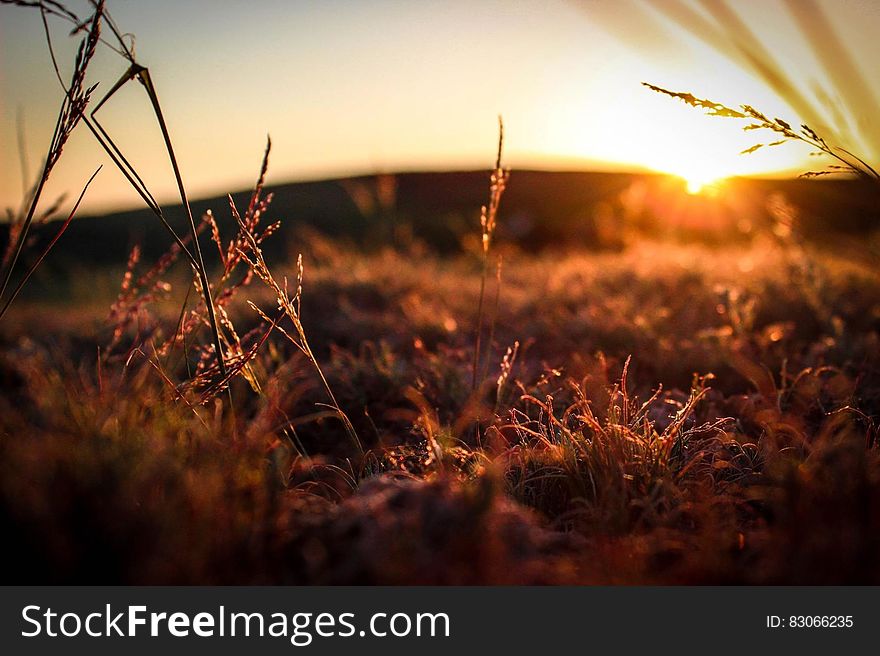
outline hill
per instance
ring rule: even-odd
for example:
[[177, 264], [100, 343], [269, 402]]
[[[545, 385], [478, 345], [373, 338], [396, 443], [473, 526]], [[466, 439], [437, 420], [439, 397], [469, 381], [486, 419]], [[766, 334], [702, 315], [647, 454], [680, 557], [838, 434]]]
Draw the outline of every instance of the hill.
[[[876, 188], [853, 180], [728, 180], [717, 195], [688, 195], [682, 182], [660, 175], [620, 173], [514, 170], [503, 202], [499, 239], [533, 252], [552, 246], [603, 249], [620, 247], [629, 233], [636, 232], [714, 243], [726, 243], [748, 237], [750, 230], [773, 219], [770, 205], [783, 200], [793, 208], [805, 235], [826, 241], [827, 234], [860, 235], [880, 224], [880, 206]], [[296, 236], [306, 227], [359, 247], [380, 247], [387, 244], [405, 245], [415, 239], [439, 253], [455, 252], [478, 233], [478, 209], [486, 200], [488, 174], [484, 171], [391, 174], [293, 183], [270, 186], [274, 199], [269, 220], [283, 219], [282, 232], [268, 247], [270, 257], [286, 256], [296, 249]], [[56, 247], [47, 265], [57, 272], [86, 261], [91, 265], [122, 265], [132, 245], [139, 242], [146, 258], [157, 256], [166, 250], [170, 239], [156, 218], [146, 208], [76, 219]], [[209, 209], [231, 230], [231, 218], [225, 196], [193, 201], [192, 209], [197, 218]], [[185, 234], [185, 216], [180, 205], [164, 208], [169, 221]], [[246, 204], [247, 190], [232, 194], [240, 209]]]

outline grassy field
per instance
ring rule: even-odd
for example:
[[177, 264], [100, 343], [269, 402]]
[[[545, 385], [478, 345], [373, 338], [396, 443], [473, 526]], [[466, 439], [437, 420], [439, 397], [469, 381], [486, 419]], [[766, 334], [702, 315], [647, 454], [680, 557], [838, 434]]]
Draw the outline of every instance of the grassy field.
[[[279, 187], [277, 206], [264, 186], [271, 141], [253, 192], [190, 204], [151, 71], [135, 57], [134, 42], [96, 0], [85, 21], [60, 3], [3, 0], [70, 23], [81, 42], [70, 77], [62, 77], [47, 22], [45, 37], [64, 94], [47, 154], [19, 209], [9, 210], [0, 255], [0, 520], [11, 583], [166, 584], [880, 584], [880, 289], [877, 228], [879, 171], [806, 126], [650, 85], [653, 90], [773, 137], [742, 152], [794, 142], [838, 163], [794, 181], [726, 180], [716, 190], [662, 175], [525, 172], [511, 183], [502, 165], [503, 125], [487, 194], [485, 173], [379, 175]], [[62, 224], [43, 221], [56, 212], [40, 197], [68, 139], [82, 122], [148, 209], [73, 221], [79, 201]], [[135, 80], [146, 93], [179, 192], [178, 208], [161, 205], [95, 114], [112, 95]], [[123, 61], [126, 71], [99, 101], [86, 80], [90, 60], [106, 45]], [[765, 78], [784, 80], [762, 61]], [[30, 174], [21, 142], [23, 178]]]
[[[312, 233], [300, 246], [305, 254], [300, 320], [316, 361], [350, 426], [331, 407], [314, 365], [298, 345], [296, 322], [284, 316], [269, 336], [247, 299], [275, 318], [276, 294], [252, 276], [225, 307], [243, 353], [259, 347], [226, 392], [211, 389], [210, 361], [197, 344], [209, 343], [204, 326], [194, 327], [188, 345], [162, 346], [182, 323], [181, 302], [189, 281], [180, 270], [138, 281], [153, 263], [138, 264], [129, 278], [129, 323], [117, 298], [120, 271], [100, 270], [70, 285], [65, 299], [22, 301], [1, 325], [0, 374], [3, 379], [0, 518], [16, 567], [6, 578], [23, 581], [141, 583], [876, 583], [880, 577], [880, 465], [875, 418], [880, 412], [880, 282], [872, 269], [771, 235], [728, 248], [639, 239], [617, 253], [507, 251], [498, 301], [490, 275], [486, 302], [497, 319], [475, 392], [471, 382], [480, 275], [478, 255], [441, 256], [419, 249], [358, 251]], [[276, 279], [297, 280], [295, 263], [280, 261]], [[187, 312], [198, 310], [192, 293]]]

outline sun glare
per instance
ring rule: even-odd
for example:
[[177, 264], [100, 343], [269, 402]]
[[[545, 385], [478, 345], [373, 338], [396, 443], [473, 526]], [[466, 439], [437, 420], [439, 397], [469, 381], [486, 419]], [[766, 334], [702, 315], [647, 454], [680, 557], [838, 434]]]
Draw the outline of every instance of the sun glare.
[[682, 180], [686, 192], [691, 195], [710, 195], [715, 192], [722, 181], [738, 173], [732, 163], [725, 161], [724, 158], [684, 157], [678, 162], [670, 161], [668, 166], [660, 170], [665, 172]]
[[705, 188], [705, 183], [699, 180], [695, 179], [685, 179], [687, 192], [692, 195], [698, 194]]
[[707, 194], [717, 189], [718, 186], [727, 176], [686, 175], [688, 176], [681, 176], [685, 183], [685, 187], [688, 194], [692, 195]]

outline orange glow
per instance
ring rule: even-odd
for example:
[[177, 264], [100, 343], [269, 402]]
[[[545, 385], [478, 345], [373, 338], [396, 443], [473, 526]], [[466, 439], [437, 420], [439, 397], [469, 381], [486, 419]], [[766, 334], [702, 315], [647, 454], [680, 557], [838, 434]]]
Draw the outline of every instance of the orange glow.
[[715, 178], [698, 173], [684, 178], [685, 183], [685, 187], [688, 194], [693, 195], [716, 195], [719, 186], [727, 177], [721, 177]]
[[[566, 0], [526, 0], [513, 11], [501, 0], [477, 0], [467, 3], [392, 3], [364, 0], [349, 12], [333, 11], [328, 3], [189, 3], [156, 0], [150, 3], [113, 3], [114, 17], [123, 30], [136, 33], [141, 57], [149, 67], [163, 102], [175, 148], [191, 197], [209, 197], [249, 186], [267, 132], [274, 141], [272, 182], [412, 170], [478, 169], [492, 164], [496, 116], [501, 112], [508, 126], [504, 162], [513, 169], [648, 170], [683, 177], [693, 192], [722, 177], [795, 174], [825, 165], [796, 144], [765, 148], [746, 156], [738, 153], [772, 137], [742, 130], [736, 121], [704, 116], [700, 111], [646, 89], [642, 81], [736, 106], [745, 102], [795, 125], [802, 119], [818, 129], [849, 126], [836, 141], [874, 162], [880, 151], [870, 98], [880, 87], [878, 68], [868, 66], [856, 77], [847, 59], [811, 49], [798, 25], [815, 26], [796, 2], [729, 3], [774, 58], [773, 80], [783, 80], [796, 96], [774, 87], [725, 36], [731, 24], [712, 18], [722, 3], [603, 0], [581, 4]], [[17, 113], [25, 117], [21, 130], [31, 167], [42, 159], [61, 95], [46, 50], [38, 14], [5, 6], [0, 27], [0, 156], [0, 208], [18, 206], [24, 184], [19, 178]], [[173, 202], [178, 191], [143, 93], [131, 86], [102, 109], [105, 125], [161, 202]], [[142, 201], [110, 163], [87, 130], [76, 131], [50, 181], [46, 197], [80, 189], [90, 170], [106, 164], [85, 199], [81, 214], [139, 206]], [[834, 20], [841, 41], [860, 54], [855, 63], [877, 60], [876, 18], [865, 4], [816, 0]], [[119, 59], [103, 48], [88, 80], [107, 90], [126, 68]], [[78, 39], [67, 39], [64, 22], [51, 21], [58, 57], [70, 62]], [[217, 89], [259, 89], [260, 102], [245, 102], [235, 93], [217, 93]], [[699, 14], [717, 29], [700, 31], [685, 18]], [[211, 26], [198, 16], [210, 4]], [[487, 77], [485, 63], [500, 61]], [[215, 53], [217, 41], [230, 46]]]

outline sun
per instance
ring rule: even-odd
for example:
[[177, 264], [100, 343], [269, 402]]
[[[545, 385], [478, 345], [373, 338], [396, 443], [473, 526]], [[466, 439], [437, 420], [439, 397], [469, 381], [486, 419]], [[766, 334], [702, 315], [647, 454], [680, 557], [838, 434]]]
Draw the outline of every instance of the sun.
[[708, 194], [716, 190], [719, 184], [725, 180], [728, 176], [722, 175], [715, 175], [692, 174], [679, 176], [684, 180], [687, 193], [693, 195]]
[[[736, 177], [761, 175], [774, 169], [766, 169], [755, 165], [764, 163], [739, 153], [738, 144], [720, 145], [699, 150], [699, 145], [687, 143], [676, 149], [670, 149], [645, 156], [645, 161], [650, 162], [650, 168], [660, 173], [664, 173], [682, 180], [682, 191], [693, 196], [714, 196], [721, 190], [726, 180]], [[783, 170], [783, 160], [774, 160], [780, 164], [778, 170]]]
[[696, 195], [700, 193], [703, 189], [705, 187], [705, 183], [699, 180], [693, 179], [685, 179], [686, 185], [686, 189], [688, 193], [692, 195]]
[[731, 167], [725, 166], [723, 162], [706, 158], [698, 158], [688, 159], [684, 158], [681, 160], [668, 162], [664, 172], [681, 180], [685, 192], [690, 195], [714, 195], [718, 190], [722, 182], [735, 174]]

